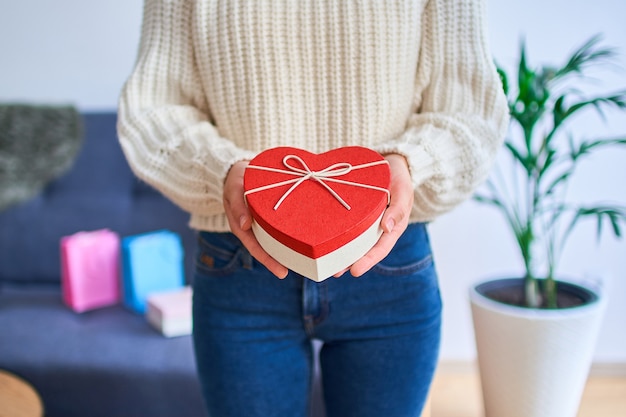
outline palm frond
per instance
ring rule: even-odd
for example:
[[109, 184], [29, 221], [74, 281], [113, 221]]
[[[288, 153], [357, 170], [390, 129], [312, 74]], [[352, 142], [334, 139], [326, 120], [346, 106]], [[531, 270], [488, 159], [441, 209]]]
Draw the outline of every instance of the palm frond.
[[573, 52], [565, 65], [557, 71], [554, 78], [559, 79], [571, 74], [582, 74], [586, 67], [591, 65], [600, 63], [600, 61], [609, 59], [615, 57], [615, 51], [611, 48], [599, 48], [598, 45], [602, 39], [602, 35], [598, 34], [592, 37]]
[[569, 156], [573, 162], [577, 162], [581, 157], [590, 155], [592, 151], [602, 147], [612, 147], [618, 145], [626, 145], [626, 137], [624, 138], [602, 138], [590, 140], [584, 140], [577, 146], [570, 144], [571, 149], [570, 150]]

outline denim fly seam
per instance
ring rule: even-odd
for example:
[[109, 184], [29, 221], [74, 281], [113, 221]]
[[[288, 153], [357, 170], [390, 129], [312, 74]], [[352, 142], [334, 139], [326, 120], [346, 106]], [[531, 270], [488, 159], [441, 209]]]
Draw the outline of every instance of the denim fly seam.
[[328, 290], [328, 283], [325, 281], [317, 282], [301, 277], [303, 280], [302, 304], [303, 310], [303, 321], [306, 333], [311, 339], [314, 335], [315, 327], [323, 322], [327, 318], [329, 313]]

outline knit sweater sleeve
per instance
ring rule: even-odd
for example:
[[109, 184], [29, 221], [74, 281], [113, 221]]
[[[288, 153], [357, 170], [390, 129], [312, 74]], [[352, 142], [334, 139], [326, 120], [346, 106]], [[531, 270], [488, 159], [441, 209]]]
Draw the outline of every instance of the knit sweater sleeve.
[[414, 92], [414, 109], [408, 120], [405, 131], [398, 137], [379, 146], [377, 150], [383, 153], [398, 153], [404, 155], [408, 160], [415, 191], [414, 207], [412, 213], [412, 221], [428, 221], [448, 211], [469, 197], [486, 177], [504, 137], [508, 122], [508, 108], [501, 84], [488, 47], [485, 22], [486, 18], [484, 0], [429, 0], [422, 16], [422, 40]]
[[122, 90], [118, 111], [118, 135], [124, 153], [133, 171], [138, 177], [159, 190], [172, 201], [188, 212], [203, 215], [221, 211], [223, 183], [228, 170], [233, 163], [253, 157], [251, 153], [235, 146], [233, 142], [222, 137], [212, 122], [212, 118], [203, 90], [193, 51], [191, 15], [193, 2], [185, 1], [145, 0], [144, 12], [138, 56], [133, 70]]

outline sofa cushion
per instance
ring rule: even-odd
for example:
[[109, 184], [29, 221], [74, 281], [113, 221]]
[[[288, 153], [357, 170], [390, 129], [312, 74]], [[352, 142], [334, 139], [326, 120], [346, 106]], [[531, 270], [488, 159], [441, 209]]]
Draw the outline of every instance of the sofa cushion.
[[186, 278], [189, 283], [196, 234], [187, 227], [188, 215], [146, 184], [139, 181], [132, 173], [125, 159], [117, 138], [115, 113], [90, 113], [83, 115], [84, 137], [83, 146], [72, 167], [66, 174], [48, 184], [40, 194], [28, 201], [0, 212], [0, 281], [41, 282], [60, 282], [59, 242], [61, 237], [77, 232], [108, 228], [117, 232], [121, 237], [162, 229], [168, 229], [181, 235], [186, 253]]
[[191, 337], [186, 336], [168, 339], [149, 326], [144, 317], [134, 314], [119, 305], [76, 315], [63, 305], [58, 287], [40, 285], [35, 288], [22, 285], [15, 287], [5, 285], [0, 294], [0, 326], [1, 332], [0, 368], [18, 374], [32, 384], [42, 397], [47, 417], [83, 417], [137, 416], [166, 417], [175, 416], [204, 417], [205, 411], [196, 375]]

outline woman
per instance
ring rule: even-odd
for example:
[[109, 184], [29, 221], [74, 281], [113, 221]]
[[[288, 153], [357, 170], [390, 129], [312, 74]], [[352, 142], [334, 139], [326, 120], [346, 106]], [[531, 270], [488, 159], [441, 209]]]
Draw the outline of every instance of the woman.
[[[146, 0], [138, 60], [122, 92], [119, 110], [119, 138], [133, 172], [191, 214], [190, 226], [199, 231], [199, 247], [194, 282], [194, 345], [200, 379], [210, 416], [306, 416], [309, 405], [313, 338], [323, 343], [320, 353], [327, 416], [418, 416], [425, 400], [437, 361], [440, 335], [441, 301], [425, 223], [448, 211], [470, 196], [487, 174], [507, 126], [507, 107], [487, 43], [484, 0], [401, 0], [395, 1], [283, 0]], [[384, 233], [374, 248], [337, 278], [316, 283], [287, 270], [261, 248], [251, 231], [251, 218], [243, 200], [243, 173], [249, 160], [264, 149], [289, 145], [318, 153], [348, 145], [366, 146], [380, 152], [389, 161], [391, 172], [391, 201], [381, 223]]]

